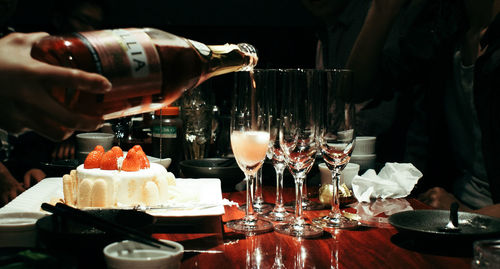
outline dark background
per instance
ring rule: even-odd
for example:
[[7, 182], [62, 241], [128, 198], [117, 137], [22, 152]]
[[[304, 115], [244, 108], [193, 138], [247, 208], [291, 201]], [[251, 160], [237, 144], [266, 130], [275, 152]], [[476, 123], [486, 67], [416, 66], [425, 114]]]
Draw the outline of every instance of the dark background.
[[[236, 0], [143, 0], [139, 1], [125, 0], [106, 0], [109, 10], [105, 18], [105, 24], [100, 28], [152, 27], [207, 44], [240, 43], [244, 42], [254, 45], [258, 51], [259, 61], [257, 68], [314, 68], [316, 41], [316, 30], [321, 26], [308, 12], [299, 0], [252, 0], [248, 1]], [[17, 9], [9, 24], [19, 32], [50, 31], [52, 18], [56, 7], [56, 0], [37, 1], [33, 0], [18, 0]], [[233, 74], [228, 74], [213, 78], [201, 85], [211, 88], [209, 92], [213, 93], [214, 101], [221, 111], [221, 120], [229, 117], [229, 102], [233, 86]], [[275, 184], [274, 173], [269, 179], [268, 183]], [[271, 166], [267, 169], [274, 171]]]
[[[316, 31], [320, 26], [319, 22], [305, 9], [300, 0], [253, 0], [249, 1], [233, 0], [144, 0], [137, 1], [127, 0], [107, 0], [102, 1], [108, 8], [104, 24], [101, 28], [154, 27], [181, 36], [207, 44], [241, 43], [245, 42], [253, 45], [258, 50], [259, 62], [256, 68], [314, 68], [316, 41]], [[62, 0], [18, 0], [17, 9], [9, 25], [19, 32], [50, 31], [51, 27], [51, 19], [57, 7], [57, 2]], [[208, 84], [214, 94], [215, 103], [225, 113], [228, 109], [228, 100], [231, 93], [233, 73], [210, 79]]]
[[[253, 0], [249, 1], [235, 0], [163, 0], [143, 0], [139, 1], [125, 0], [106, 0], [109, 10], [104, 28], [139, 27], [153, 27], [208, 44], [240, 43], [245, 42], [254, 45], [258, 50], [259, 60], [258, 68], [313, 67], [316, 42], [315, 31], [317, 23], [314, 19], [302, 5], [300, 0]], [[10, 24], [19, 32], [46, 31], [50, 28], [51, 12], [56, 8], [54, 0], [43, 1], [27, 0], [18, 0], [17, 10]]]

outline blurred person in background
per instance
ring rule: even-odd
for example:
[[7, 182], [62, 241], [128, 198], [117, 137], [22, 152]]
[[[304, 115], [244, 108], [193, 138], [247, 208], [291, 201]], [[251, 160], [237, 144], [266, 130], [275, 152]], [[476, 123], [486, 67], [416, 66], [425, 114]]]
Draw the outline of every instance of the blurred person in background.
[[[318, 40], [316, 50], [316, 69], [344, 69], [354, 44], [364, 23], [367, 12], [371, 5], [372, 0], [302, 0], [303, 4], [309, 12], [319, 19], [321, 25], [317, 34]], [[389, 128], [394, 116], [395, 97], [387, 100], [372, 100], [359, 104], [356, 119], [357, 135], [362, 136], [377, 136]]]
[[[489, 21], [492, 0], [478, 1], [465, 0], [459, 5], [452, 1], [386, 1], [374, 0], [348, 62], [347, 66], [355, 71], [356, 87], [366, 94], [360, 98], [376, 98], [385, 94], [383, 90], [400, 91], [397, 115], [401, 115], [399, 127], [394, 129], [395, 135], [402, 137], [404, 143], [395, 139], [388, 140], [382, 151], [393, 148], [401, 150], [402, 155], [388, 161], [411, 162], [425, 174], [414, 191], [423, 193], [418, 197], [423, 201], [437, 208], [449, 209], [452, 202], [460, 201], [460, 210], [469, 211], [496, 216], [500, 214], [499, 205], [492, 205], [491, 194], [488, 189], [488, 183], [484, 170], [481, 151], [477, 152], [480, 136], [477, 130], [477, 121], [472, 103], [471, 67], [476, 59], [478, 48], [477, 37], [480, 31]], [[427, 188], [440, 185], [442, 188]], [[453, 190], [453, 195], [444, 189]], [[391, 42], [395, 35], [396, 42]]]
[[485, 166], [488, 178], [494, 206], [482, 208], [481, 211], [489, 210], [495, 214], [495, 216], [500, 217], [500, 174], [498, 170], [499, 154], [500, 145], [498, 141], [500, 136], [500, 111], [498, 106], [500, 82], [500, 63], [499, 59], [500, 49], [500, 1], [495, 0], [493, 8], [494, 19], [489, 25], [480, 42], [482, 53], [476, 60], [474, 74], [474, 103], [476, 108], [480, 129], [482, 136], [482, 150], [485, 162]]

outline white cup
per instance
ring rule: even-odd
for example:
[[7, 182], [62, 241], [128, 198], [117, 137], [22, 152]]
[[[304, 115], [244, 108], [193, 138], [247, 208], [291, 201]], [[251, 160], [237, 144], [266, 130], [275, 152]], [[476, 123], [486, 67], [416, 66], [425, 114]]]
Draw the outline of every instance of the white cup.
[[354, 163], [359, 164], [361, 172], [362, 171], [364, 171], [368, 169], [375, 169], [375, 165], [376, 155], [374, 154], [358, 155], [354, 155], [354, 154], [351, 156], [350, 163]]
[[175, 247], [175, 249], [169, 249], [163, 246], [156, 248], [140, 243], [134, 241], [124, 240], [124, 241], [112, 243], [104, 248], [103, 251], [106, 263], [108, 268], [117, 269], [136, 269], [134, 268], [149, 269], [158, 268], [175, 269], [180, 268], [182, 256], [183, 256], [184, 249], [182, 245], [176, 242], [167, 240], [160, 240]]
[[471, 268], [475, 269], [484, 268], [498, 268], [500, 265], [500, 240], [496, 239], [489, 239], [483, 240], [475, 241], [473, 245], [474, 255]]
[[45, 216], [45, 214], [41, 212], [11, 212], [7, 213], [0, 213], [0, 247], [36, 247], [36, 224], [37, 220]]
[[[357, 175], [360, 169], [360, 165], [353, 163], [348, 163], [341, 173], [341, 183], [344, 183], [350, 190], [352, 187], [352, 182], [353, 178]], [[320, 170], [321, 182], [322, 185], [328, 184], [332, 184], [332, 175], [325, 163], [322, 163], [318, 165], [318, 166]]]
[[375, 136], [360, 136], [355, 138], [355, 146], [352, 155], [362, 155], [375, 154], [375, 150], [376, 138]]
[[76, 135], [77, 146], [76, 151], [76, 156], [78, 160], [82, 163], [87, 156], [89, 152], [93, 151], [96, 146], [99, 145], [103, 146], [104, 150], [107, 151], [111, 149], [113, 145], [114, 139], [114, 134], [106, 133], [94, 132], [89, 133], [81, 133]]

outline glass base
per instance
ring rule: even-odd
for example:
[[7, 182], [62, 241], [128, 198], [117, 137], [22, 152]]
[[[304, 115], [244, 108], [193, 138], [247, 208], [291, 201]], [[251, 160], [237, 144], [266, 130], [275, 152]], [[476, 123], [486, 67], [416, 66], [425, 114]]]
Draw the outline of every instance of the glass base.
[[[260, 203], [258, 204], [254, 204], [254, 206], [253, 208], [255, 213], [260, 214], [266, 214], [273, 210], [274, 206], [274, 204], [266, 203]], [[239, 206], [239, 208], [240, 210], [245, 211], [246, 209], [246, 204], [243, 204]]]
[[353, 229], [358, 227], [359, 226], [359, 222], [354, 220], [351, 220], [342, 216], [338, 218], [333, 217], [329, 216], [325, 216], [313, 219], [313, 223], [326, 229]]
[[290, 223], [286, 224], [280, 224], [275, 226], [274, 230], [279, 233], [302, 238], [315, 238], [321, 236], [323, 233], [323, 229], [317, 226], [306, 223], [299, 225], [293, 223]]
[[263, 233], [268, 232], [273, 230], [273, 225], [271, 222], [263, 220], [257, 219], [252, 221], [248, 221], [244, 219], [240, 219], [236, 220], [233, 220], [226, 223], [226, 227], [227, 227], [238, 233]]
[[259, 217], [266, 220], [274, 222], [289, 222], [293, 219], [294, 215], [288, 212], [283, 208], [283, 211], [276, 211], [274, 210], [269, 212], [265, 214], [260, 215]]
[[[325, 207], [323, 204], [303, 198], [302, 205], [303, 210], [321, 210], [325, 208]], [[287, 211], [294, 212], [295, 210], [295, 202], [290, 202], [285, 204], [285, 207]]]

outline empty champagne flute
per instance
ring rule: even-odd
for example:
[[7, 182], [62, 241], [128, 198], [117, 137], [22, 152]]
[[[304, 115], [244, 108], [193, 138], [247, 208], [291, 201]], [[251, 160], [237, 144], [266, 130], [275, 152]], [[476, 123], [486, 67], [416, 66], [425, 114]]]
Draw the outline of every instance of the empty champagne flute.
[[323, 158], [332, 175], [333, 195], [331, 205], [331, 210], [327, 216], [317, 218], [313, 220], [314, 223], [325, 228], [353, 228], [358, 226], [358, 222], [346, 218], [341, 214], [339, 199], [339, 188], [341, 172], [348, 163], [354, 147], [355, 129], [354, 125], [355, 119], [355, 108], [352, 99], [352, 71], [343, 69], [337, 70], [326, 70], [324, 74], [326, 81], [324, 91], [322, 91], [322, 98], [320, 118], [321, 121], [319, 137], [319, 144]]
[[282, 106], [282, 124], [279, 135], [281, 149], [283, 150], [287, 166], [294, 178], [296, 199], [295, 208], [295, 216], [289, 223], [276, 225], [275, 228], [277, 232], [293, 236], [307, 238], [320, 236], [323, 232], [321, 228], [307, 223], [303, 217], [302, 195], [304, 179], [312, 167], [314, 163], [317, 150], [317, 135], [318, 105], [320, 96], [318, 93], [320, 80], [319, 79], [320, 72], [316, 70], [306, 70], [298, 69], [296, 70], [287, 70], [284, 74], [284, 96]]
[[235, 92], [233, 100], [233, 105], [231, 113], [231, 146], [238, 165], [245, 175], [246, 185], [246, 200], [245, 215], [242, 219], [234, 220], [227, 222], [226, 226], [236, 232], [247, 233], [259, 233], [272, 230], [273, 226], [271, 222], [259, 219], [253, 207], [253, 199], [251, 190], [255, 181], [256, 174], [264, 162], [269, 141], [269, 131], [264, 120], [267, 114], [267, 105], [266, 90], [260, 86], [260, 72], [239, 72], [235, 74], [236, 81], [235, 84]]
[[[288, 222], [293, 215], [287, 211], [284, 205], [283, 196], [283, 179], [284, 169], [286, 168], [285, 157], [279, 141], [279, 132], [281, 125], [281, 109], [282, 91], [275, 90], [277, 91], [270, 92], [269, 101], [270, 99], [270, 111], [268, 117], [268, 122], [270, 133], [270, 140], [267, 154], [267, 158], [271, 160], [276, 173], [276, 198], [274, 208], [268, 213], [261, 215], [262, 218], [276, 222]], [[283, 71], [276, 70], [276, 74], [279, 82], [281, 80]], [[281, 82], [277, 84], [281, 86]]]

